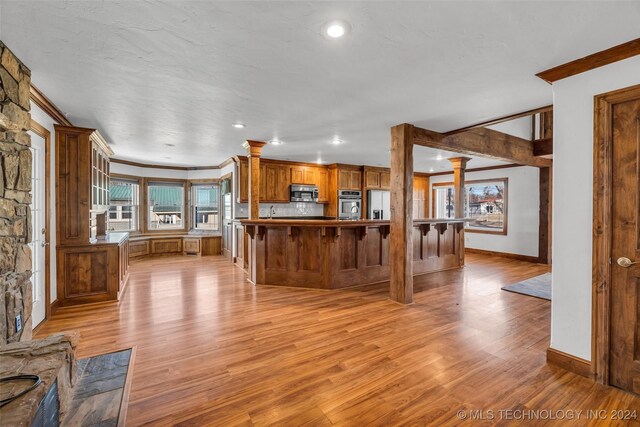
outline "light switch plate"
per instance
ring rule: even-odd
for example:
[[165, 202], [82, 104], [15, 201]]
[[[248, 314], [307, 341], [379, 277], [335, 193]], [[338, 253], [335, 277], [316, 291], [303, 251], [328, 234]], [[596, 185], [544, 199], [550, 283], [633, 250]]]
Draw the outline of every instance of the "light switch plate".
[[15, 318], [15, 322], [16, 332], [20, 332], [22, 329], [22, 321], [21, 314], [17, 314]]

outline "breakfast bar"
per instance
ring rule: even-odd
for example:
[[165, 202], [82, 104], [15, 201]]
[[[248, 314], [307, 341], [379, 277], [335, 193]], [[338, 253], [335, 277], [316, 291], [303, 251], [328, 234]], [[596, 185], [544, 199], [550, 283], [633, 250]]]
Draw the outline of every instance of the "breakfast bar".
[[[248, 265], [249, 280], [255, 284], [324, 289], [338, 289], [375, 283], [389, 280], [390, 220], [362, 220], [350, 221], [328, 220], [295, 220], [261, 219], [240, 221], [249, 236]], [[413, 271], [416, 275], [462, 267], [464, 263], [464, 219], [424, 219], [413, 221]]]

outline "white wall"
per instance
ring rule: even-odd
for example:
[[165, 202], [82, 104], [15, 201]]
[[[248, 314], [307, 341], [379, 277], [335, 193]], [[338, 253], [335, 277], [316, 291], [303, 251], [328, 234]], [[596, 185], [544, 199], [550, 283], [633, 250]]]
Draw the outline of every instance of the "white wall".
[[49, 179], [50, 183], [50, 199], [49, 214], [50, 222], [48, 225], [49, 230], [50, 266], [50, 300], [53, 304], [57, 297], [57, 283], [56, 276], [57, 272], [56, 267], [56, 231], [55, 190], [55, 183], [56, 179], [55, 174], [55, 134], [54, 125], [55, 121], [39, 107], [35, 103], [31, 102], [31, 118], [47, 129], [50, 133], [50, 175]]
[[561, 80], [553, 84], [554, 104], [554, 139], [553, 250], [554, 258], [552, 304], [551, 347], [587, 360], [591, 360], [591, 324], [592, 304], [591, 300], [592, 274], [592, 215], [594, 96], [603, 93], [640, 84], [640, 55], [632, 58]]
[[[508, 212], [507, 216], [508, 226], [508, 235], [485, 234], [469, 232], [465, 233], [465, 247], [498, 252], [510, 253], [538, 257], [539, 209], [539, 168], [523, 166], [518, 167], [466, 173], [465, 178], [469, 180], [508, 178]], [[430, 184], [432, 189], [434, 183], [453, 182], [453, 174], [449, 175], [432, 176]], [[432, 198], [432, 190], [428, 196]], [[429, 206], [433, 206], [432, 199]]]

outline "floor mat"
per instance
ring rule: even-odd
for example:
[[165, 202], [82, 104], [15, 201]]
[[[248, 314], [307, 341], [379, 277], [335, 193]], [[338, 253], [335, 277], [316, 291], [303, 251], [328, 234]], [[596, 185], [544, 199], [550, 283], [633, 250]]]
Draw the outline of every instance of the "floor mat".
[[531, 296], [551, 301], [551, 294], [552, 278], [551, 273], [545, 273], [545, 274], [531, 278], [521, 282], [502, 287], [501, 289], [507, 291]]

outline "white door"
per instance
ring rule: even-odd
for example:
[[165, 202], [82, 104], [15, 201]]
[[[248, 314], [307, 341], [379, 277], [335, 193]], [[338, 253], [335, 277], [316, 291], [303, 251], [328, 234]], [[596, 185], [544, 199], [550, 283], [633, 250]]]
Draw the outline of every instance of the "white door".
[[31, 212], [32, 242], [30, 243], [32, 254], [32, 270], [33, 298], [32, 324], [34, 328], [46, 318], [46, 302], [45, 293], [46, 289], [45, 280], [45, 252], [48, 244], [45, 240], [46, 225], [45, 202], [46, 181], [45, 176], [45, 156], [46, 152], [45, 139], [33, 132], [28, 132], [31, 136], [31, 148], [33, 160], [32, 171], [32, 197]]

